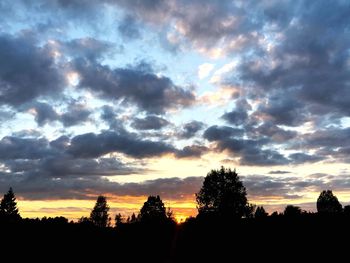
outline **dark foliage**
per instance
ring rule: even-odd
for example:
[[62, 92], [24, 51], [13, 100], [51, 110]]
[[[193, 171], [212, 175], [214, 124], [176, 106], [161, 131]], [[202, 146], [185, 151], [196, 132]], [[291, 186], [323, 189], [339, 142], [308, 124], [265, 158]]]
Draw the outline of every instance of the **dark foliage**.
[[300, 207], [291, 205], [287, 205], [285, 208], [284, 212], [284, 216], [289, 217], [296, 217], [301, 215], [302, 213], [302, 211]]
[[334, 196], [331, 190], [325, 190], [321, 192], [320, 195], [317, 200], [317, 209], [318, 213], [324, 213], [322, 214], [329, 213], [338, 213], [342, 212], [342, 206], [335, 195]]
[[263, 206], [258, 206], [256, 209], [254, 216], [254, 217], [258, 219], [260, 218], [264, 218], [268, 216], [268, 214], [265, 210]]
[[196, 199], [198, 206], [199, 215], [203, 216], [207, 215], [238, 219], [244, 216], [248, 216], [252, 213], [252, 209], [248, 204], [246, 190], [239, 178], [235, 170], [227, 169], [222, 167], [218, 170], [211, 170], [204, 179], [203, 185], [199, 192], [196, 195]]
[[140, 211], [140, 220], [144, 222], [153, 221], [165, 221], [167, 218], [166, 209], [163, 202], [159, 196], [158, 195], [156, 196], [149, 196], [147, 200], [144, 204]]
[[19, 220], [21, 218], [17, 206], [16, 198], [14, 193], [11, 187], [10, 187], [9, 191], [5, 194], [4, 195], [1, 201], [0, 206], [0, 219], [8, 221], [8, 220], [13, 221]]
[[95, 225], [99, 227], [104, 227], [108, 226], [109, 222], [109, 216], [108, 211], [109, 213], [109, 207], [107, 203], [106, 197], [105, 197], [101, 195], [99, 196], [98, 197], [96, 203], [90, 215], [90, 221]]

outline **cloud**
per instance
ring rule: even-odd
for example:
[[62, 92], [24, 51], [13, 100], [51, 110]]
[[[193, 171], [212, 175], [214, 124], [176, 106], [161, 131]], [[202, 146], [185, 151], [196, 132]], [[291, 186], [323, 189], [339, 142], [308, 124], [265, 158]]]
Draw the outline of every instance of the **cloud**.
[[78, 58], [82, 57], [88, 60], [93, 61], [100, 59], [103, 55], [113, 52], [111, 51], [120, 49], [113, 43], [101, 40], [91, 37], [85, 37], [83, 38], [77, 38], [66, 42], [60, 41], [56, 43], [65, 53], [71, 57]]
[[192, 121], [183, 125], [181, 132], [178, 134], [179, 138], [188, 139], [193, 137], [201, 130], [205, 127], [205, 124], [203, 122], [197, 121]]
[[118, 26], [118, 30], [121, 35], [125, 38], [130, 39], [135, 39], [140, 37], [141, 35], [139, 28], [136, 21], [134, 17], [130, 15], [127, 15], [123, 17]]
[[33, 114], [38, 125], [41, 126], [55, 121], [59, 121], [65, 126], [63, 127], [68, 127], [80, 124], [87, 121], [91, 113], [91, 112], [85, 105], [74, 102], [68, 104], [66, 111], [62, 113], [58, 113], [50, 104], [42, 102], [34, 102], [23, 107], [23, 109], [27, 109], [31, 114]]
[[178, 158], [198, 158], [209, 151], [209, 148], [206, 147], [201, 145], [192, 145], [190, 146], [185, 146], [181, 151], [177, 151], [175, 156]]
[[276, 143], [286, 143], [290, 141], [298, 136], [298, 132], [290, 130], [285, 130], [272, 123], [266, 120], [263, 124], [250, 131], [251, 132], [251, 136], [257, 137], [257, 138], [266, 136]]
[[139, 183], [129, 183], [121, 184], [101, 178], [87, 177], [80, 178], [70, 177], [59, 180], [53, 180], [49, 178], [42, 178], [38, 181], [34, 180], [28, 181], [26, 185], [22, 182], [16, 182], [0, 176], [0, 190], [4, 192], [8, 190], [7, 185], [12, 185], [17, 196], [31, 200], [70, 199], [95, 199], [98, 194], [105, 194], [110, 198], [114, 197], [129, 196], [138, 196], [159, 195], [164, 199], [187, 200], [193, 198], [194, 193], [198, 191], [203, 181], [203, 177], [188, 177], [183, 179], [177, 178], [161, 178], [153, 180], [149, 180]]
[[205, 64], [201, 64], [198, 68], [198, 77], [199, 79], [203, 79], [209, 76], [210, 72], [214, 69], [214, 64], [208, 63], [203, 63]]
[[311, 163], [318, 162], [324, 159], [323, 157], [315, 155], [311, 155], [303, 153], [294, 153], [290, 155], [289, 156], [289, 157], [292, 161], [294, 164]]
[[55, 62], [54, 55], [45, 47], [38, 46], [35, 39], [24, 33], [21, 35], [15, 36], [4, 34], [0, 34], [0, 103], [15, 106], [21, 105], [31, 101], [40, 96], [51, 96], [60, 92], [64, 86], [65, 81], [59, 67]]
[[143, 118], [134, 118], [131, 124], [132, 127], [138, 130], [157, 130], [161, 129], [166, 126], [170, 124], [169, 123], [167, 120], [156, 116], [150, 115]]
[[39, 126], [42, 126], [46, 124], [47, 123], [58, 120], [60, 118], [58, 114], [51, 105], [46, 103], [40, 102], [34, 102], [33, 104], [28, 107], [30, 112], [34, 114], [35, 118], [35, 120]]
[[269, 174], [285, 174], [292, 173], [290, 171], [276, 170], [272, 170], [274, 171], [270, 171]]
[[153, 73], [150, 65], [143, 63], [130, 68], [118, 68], [113, 70], [109, 67], [94, 63], [81, 59], [76, 59], [73, 64], [76, 71], [79, 72], [81, 80], [79, 84], [80, 88], [87, 89], [107, 100], [121, 100], [127, 104], [136, 104], [141, 111], [156, 114], [161, 114], [170, 109], [174, 109], [180, 107], [188, 107], [194, 103], [195, 97], [193, 93], [181, 87], [175, 85], [172, 80], [166, 77], [160, 77]]
[[113, 152], [120, 152], [135, 158], [143, 158], [159, 156], [172, 153], [176, 150], [172, 145], [170, 145], [163, 142], [147, 140], [138, 138], [136, 134], [129, 133], [125, 131], [119, 131], [115, 132], [109, 131], [104, 131], [99, 134], [89, 133], [76, 136], [72, 138], [70, 147], [67, 152], [77, 158], [95, 158]]
[[21, 138], [10, 136], [6, 136], [1, 139], [0, 144], [0, 160], [23, 159], [27, 159], [31, 160], [43, 158], [49, 156], [53, 154], [49, 148], [49, 143], [46, 139], [42, 138]]
[[347, 191], [350, 181], [350, 176], [347, 174], [332, 175], [326, 174], [311, 174], [303, 177], [287, 176], [279, 175], [281, 176], [252, 175], [240, 176], [247, 189], [249, 198], [253, 198], [260, 201], [275, 200], [285, 200], [286, 203], [292, 199], [302, 198], [310, 192], [320, 192], [325, 189], [331, 189], [336, 192]]
[[223, 140], [232, 136], [236, 136], [240, 137], [242, 136], [244, 132], [242, 129], [229, 127], [230, 126], [219, 126], [215, 125], [206, 129], [203, 135], [204, 138], [210, 141], [218, 141]]
[[68, 127], [83, 123], [87, 121], [91, 113], [92, 113], [85, 105], [77, 103], [73, 103], [68, 106], [67, 111], [60, 116], [60, 119], [65, 127]]

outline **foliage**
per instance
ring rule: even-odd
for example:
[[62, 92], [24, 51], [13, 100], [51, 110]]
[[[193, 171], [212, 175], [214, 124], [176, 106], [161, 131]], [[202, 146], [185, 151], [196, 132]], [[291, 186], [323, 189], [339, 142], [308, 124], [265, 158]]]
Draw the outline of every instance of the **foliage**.
[[256, 218], [264, 218], [268, 216], [268, 214], [265, 210], [263, 206], [258, 206], [256, 209], [254, 216]]
[[239, 178], [235, 170], [227, 169], [222, 167], [218, 170], [211, 170], [204, 179], [203, 185], [199, 192], [196, 195], [196, 202], [197, 200], [199, 214], [213, 214], [219, 216], [236, 218], [240, 218], [247, 215], [250, 210], [249, 209], [246, 194], [246, 190]]
[[140, 220], [143, 221], [159, 221], [164, 220], [167, 218], [166, 214], [166, 210], [163, 202], [159, 196], [159, 195], [155, 196], [149, 196], [147, 200], [144, 204], [140, 211]]
[[1, 201], [0, 206], [0, 216], [7, 219], [12, 220], [17, 220], [21, 218], [17, 206], [16, 198], [14, 193], [11, 187], [10, 187], [9, 191], [5, 194], [4, 195]]
[[320, 194], [317, 200], [317, 209], [318, 213], [338, 213], [342, 212], [342, 206], [335, 195], [334, 196], [331, 190], [323, 190]]
[[109, 214], [108, 215], [109, 209], [109, 207], [107, 203], [106, 197], [105, 197], [101, 195], [99, 196], [98, 197], [96, 203], [90, 215], [90, 219], [93, 224], [99, 227], [107, 227], [110, 221]]
[[302, 214], [302, 211], [300, 207], [291, 205], [287, 205], [285, 208], [284, 212], [284, 216], [289, 217], [296, 217]]
[[115, 226], [117, 227], [121, 225], [124, 221], [124, 220], [123, 216], [119, 213], [115, 216]]

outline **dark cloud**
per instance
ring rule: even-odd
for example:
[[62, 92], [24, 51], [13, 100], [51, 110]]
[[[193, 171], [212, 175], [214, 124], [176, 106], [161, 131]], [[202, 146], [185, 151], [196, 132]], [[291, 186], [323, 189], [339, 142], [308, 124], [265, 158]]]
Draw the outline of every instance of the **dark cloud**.
[[51, 105], [46, 103], [40, 102], [35, 102], [28, 108], [34, 110], [33, 113], [35, 117], [35, 120], [39, 126], [42, 126], [50, 122], [54, 121], [59, 120], [60, 116], [58, 114]]
[[192, 146], [187, 146], [182, 149], [181, 151], [177, 151], [175, 156], [178, 158], [198, 158], [209, 151], [209, 150], [207, 147], [199, 145], [190, 145]]
[[151, 71], [151, 65], [143, 63], [131, 68], [118, 68], [113, 70], [109, 67], [87, 61], [82, 59], [74, 60], [74, 67], [79, 73], [81, 78], [79, 86], [90, 90], [105, 99], [120, 100], [128, 104], [136, 104], [140, 110], [152, 113], [159, 114], [163, 113], [168, 109], [190, 106], [194, 102], [195, 98], [193, 93], [181, 87], [177, 86], [168, 77], [160, 77]]
[[249, 149], [249, 148], [241, 151], [240, 164], [245, 165], [269, 166], [278, 165], [285, 165], [289, 163], [289, 160], [283, 155], [277, 151], [275, 150], [262, 150], [259, 148], [255, 148]]
[[95, 158], [113, 152], [120, 152], [135, 158], [145, 158], [158, 156], [175, 152], [175, 148], [171, 145], [167, 144], [163, 142], [146, 140], [140, 138], [135, 134], [129, 133], [125, 131], [112, 132], [110, 131], [106, 131], [99, 134], [89, 133], [76, 136], [71, 140], [71, 144], [67, 152], [78, 158]]
[[182, 130], [178, 135], [180, 138], [187, 139], [194, 137], [197, 133], [205, 127], [205, 125], [203, 122], [197, 121], [192, 121], [183, 125]]
[[292, 161], [292, 163], [297, 164], [307, 163], [311, 163], [318, 162], [324, 159], [323, 157], [315, 155], [311, 155], [303, 153], [294, 153], [290, 155], [289, 156], [289, 157]]
[[60, 116], [60, 119], [65, 127], [68, 127], [83, 123], [87, 121], [89, 117], [92, 112], [84, 105], [76, 103], [75, 103], [68, 105], [67, 111]]
[[108, 42], [90, 37], [85, 37], [87, 38], [82, 38], [74, 39], [70, 41], [66, 42], [60, 42], [61, 47], [69, 56], [77, 58], [82, 57], [88, 60], [93, 61], [99, 59], [103, 55], [107, 53], [112, 51], [112, 47], [115, 48], [116, 46], [109, 42]]
[[46, 139], [42, 138], [22, 138], [10, 136], [6, 136], [1, 139], [0, 144], [0, 160], [23, 159], [39, 159], [44, 158], [53, 154], [49, 147], [49, 143]]
[[222, 117], [224, 119], [229, 123], [233, 125], [239, 126], [240, 125], [244, 124], [248, 118], [248, 116], [247, 112], [243, 111], [241, 111], [233, 110], [233, 111], [225, 113]]
[[241, 99], [236, 101], [235, 110], [234, 108], [231, 112], [227, 112], [221, 117], [229, 123], [233, 125], [237, 126], [245, 124], [248, 119], [248, 115], [247, 111], [251, 110], [252, 109], [250, 104], [248, 103], [246, 99]]
[[288, 93], [284, 91], [283, 94], [277, 93], [279, 94], [274, 94], [270, 96], [265, 104], [260, 104], [259, 108], [255, 114], [262, 117], [264, 120], [269, 121], [275, 124], [291, 126], [297, 126], [302, 124], [306, 121], [304, 109], [305, 105], [296, 99], [292, 97], [288, 96]]
[[138, 130], [157, 130], [161, 129], [166, 126], [170, 124], [166, 119], [152, 115], [150, 115], [143, 118], [134, 118], [131, 124], [132, 127]]
[[204, 138], [210, 141], [218, 141], [223, 140], [227, 138], [237, 136], [237, 137], [241, 137], [242, 136], [244, 132], [242, 129], [234, 128], [227, 126], [219, 126], [215, 125], [206, 129], [203, 135]]
[[141, 35], [138, 24], [137, 23], [134, 17], [130, 15], [126, 15], [121, 21], [119, 24], [118, 29], [119, 32], [124, 38], [131, 39], [139, 38]]
[[64, 127], [68, 127], [83, 123], [87, 121], [91, 113], [91, 111], [87, 109], [84, 105], [77, 103], [71, 103], [67, 105], [67, 110], [63, 113], [58, 113], [50, 104], [41, 102], [35, 102], [22, 108], [28, 110], [33, 114], [38, 125], [42, 126], [48, 123], [56, 121], [60, 121], [64, 126]]
[[285, 174], [292, 173], [290, 171], [278, 170], [272, 170], [274, 171], [270, 171], [269, 174]]
[[325, 189], [333, 189], [334, 192], [340, 191], [347, 191], [350, 184], [350, 176], [347, 174], [332, 175], [326, 174], [311, 174], [303, 177], [285, 176], [281, 175], [277, 176], [249, 175], [241, 177], [247, 189], [248, 194], [250, 198], [254, 198], [258, 200], [281, 198], [286, 199], [294, 199], [304, 197], [299, 195], [295, 195], [295, 193], [299, 193], [320, 192]]
[[253, 137], [260, 138], [265, 136], [269, 138], [276, 143], [286, 143], [291, 140], [295, 138], [298, 134], [296, 131], [289, 130], [285, 130], [277, 126], [272, 122], [267, 121], [263, 123], [263, 124], [252, 130], [250, 135]]
[[39, 96], [52, 95], [61, 91], [65, 82], [60, 70], [56, 64], [53, 55], [47, 48], [38, 46], [35, 40], [28, 35], [24, 34], [17, 37], [5, 34], [0, 35], [0, 103], [15, 106], [31, 101]]

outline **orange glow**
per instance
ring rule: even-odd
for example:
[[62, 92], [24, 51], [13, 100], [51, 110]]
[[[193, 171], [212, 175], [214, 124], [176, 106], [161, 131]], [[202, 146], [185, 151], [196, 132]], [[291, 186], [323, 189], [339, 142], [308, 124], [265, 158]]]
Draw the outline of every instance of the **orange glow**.
[[[42, 201], [32, 200], [34, 201], [18, 199], [18, 206], [22, 217], [37, 218], [48, 217], [63, 216], [71, 220], [76, 221], [83, 216], [89, 216], [91, 210], [95, 204], [95, 200], [52, 200]], [[107, 193], [107, 198], [110, 209], [110, 215], [114, 220], [114, 216], [118, 213], [120, 213], [125, 217], [129, 216], [133, 213], [137, 214], [146, 200], [148, 196], [110, 196], [109, 198]], [[165, 206], [170, 207], [174, 214], [174, 216], [177, 222], [184, 221], [187, 217], [196, 215], [196, 205], [193, 200], [164, 200]]]

